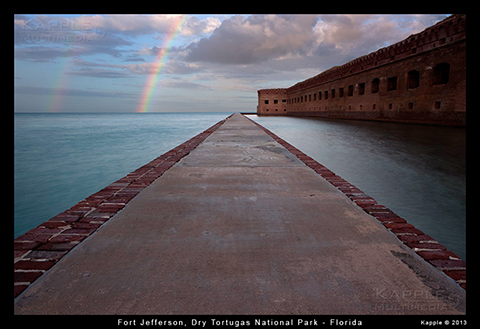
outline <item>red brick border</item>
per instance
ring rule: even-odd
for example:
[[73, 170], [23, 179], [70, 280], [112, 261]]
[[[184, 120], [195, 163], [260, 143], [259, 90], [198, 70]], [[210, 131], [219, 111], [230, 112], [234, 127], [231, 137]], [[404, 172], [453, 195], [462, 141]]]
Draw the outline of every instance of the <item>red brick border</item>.
[[14, 239], [14, 299], [23, 292], [26, 288], [54, 265], [73, 248], [93, 233], [118, 212], [143, 189], [148, 186], [182, 158], [188, 154], [224, 123], [230, 117], [227, 117], [206, 130], [127, 175], [81, 201], [69, 209], [57, 215], [24, 234]]
[[415, 227], [386, 207], [377, 203], [377, 201], [324, 166], [253, 120], [248, 118], [250, 120], [262, 129], [277, 142], [283, 146], [300, 160], [348, 197], [366, 212], [382, 223], [387, 229], [393, 233], [405, 244], [413, 250], [420, 256], [435, 267], [457, 282], [460, 286], [466, 290], [466, 262], [460, 259], [460, 257], [446, 248], [431, 237]]

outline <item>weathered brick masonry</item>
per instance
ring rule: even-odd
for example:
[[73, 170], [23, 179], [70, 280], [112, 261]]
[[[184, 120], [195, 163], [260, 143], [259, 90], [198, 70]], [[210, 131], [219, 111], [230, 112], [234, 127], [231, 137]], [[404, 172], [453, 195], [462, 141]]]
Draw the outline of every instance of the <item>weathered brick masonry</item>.
[[394, 234], [406, 245], [415, 251], [417, 254], [451, 278], [457, 282], [462, 288], [466, 289], [466, 262], [460, 259], [460, 257], [446, 248], [431, 237], [415, 227], [383, 205], [377, 203], [377, 201], [318, 162], [256, 122], [252, 120], [250, 120], [262, 129], [277, 142], [283, 146], [300, 160], [334, 186], [365, 211], [379, 221], [390, 231]]
[[268, 89], [258, 90], [258, 98], [257, 115], [286, 115], [387, 121], [462, 126], [466, 125], [466, 15], [452, 15], [444, 20], [397, 43], [351, 61], [341, 66], [336, 66], [313, 77], [298, 83], [288, 88]]
[[24, 234], [14, 239], [14, 298], [16, 297], [78, 244], [92, 234], [101, 226], [110, 219], [141, 191], [148, 186], [182, 158], [188, 154], [225, 122], [226, 118], [194, 137], [148, 163], [81, 201], [69, 209], [57, 215]]

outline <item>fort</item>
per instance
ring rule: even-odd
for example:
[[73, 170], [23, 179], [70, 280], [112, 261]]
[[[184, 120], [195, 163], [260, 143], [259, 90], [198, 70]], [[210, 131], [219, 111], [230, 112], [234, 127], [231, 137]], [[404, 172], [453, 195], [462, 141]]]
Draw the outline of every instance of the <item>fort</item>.
[[348, 62], [340, 66], [336, 66], [287, 88], [265, 89], [258, 90], [258, 98], [257, 115], [280, 115], [385, 121], [457, 126], [465, 126], [466, 122], [466, 15], [452, 15], [419, 33], [414, 34], [399, 42]]

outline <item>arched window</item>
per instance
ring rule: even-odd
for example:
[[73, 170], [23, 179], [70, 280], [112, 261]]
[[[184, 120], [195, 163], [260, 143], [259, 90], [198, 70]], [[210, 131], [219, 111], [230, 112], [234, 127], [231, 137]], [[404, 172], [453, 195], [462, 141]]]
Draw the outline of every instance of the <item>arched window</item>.
[[407, 83], [407, 89], [413, 89], [418, 88], [419, 84], [420, 72], [416, 70], [412, 70], [408, 72]]
[[441, 63], [436, 65], [433, 69], [433, 77], [432, 84], [435, 85], [445, 84], [448, 82], [449, 78], [450, 65], [447, 63]]

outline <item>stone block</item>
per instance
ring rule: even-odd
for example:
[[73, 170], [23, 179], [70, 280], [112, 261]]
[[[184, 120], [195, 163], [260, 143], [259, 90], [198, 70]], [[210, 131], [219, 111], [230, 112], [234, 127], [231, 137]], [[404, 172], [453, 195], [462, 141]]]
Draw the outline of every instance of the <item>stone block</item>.
[[36, 250], [31, 252], [28, 256], [31, 259], [35, 259], [50, 260], [57, 261], [64, 256], [67, 252], [68, 251], [50, 251], [44, 250], [46, 251], [40, 250]]
[[14, 263], [24, 257], [30, 253], [30, 250], [14, 250]]
[[110, 217], [108, 216], [104, 217], [98, 216], [92, 216], [88, 215], [80, 220], [79, 223], [88, 223], [92, 222], [99, 223], [103, 223], [107, 221]]
[[407, 228], [414, 228], [414, 226], [405, 222], [388, 222], [383, 224], [384, 226], [390, 229]]
[[397, 235], [398, 238], [405, 243], [420, 243], [425, 242], [430, 243], [434, 242], [433, 243], [437, 242], [431, 236], [427, 235]]
[[49, 243], [41, 245], [37, 250], [41, 250], [58, 251], [68, 251], [74, 248], [77, 244], [78, 243], [67, 242], [63, 243], [53, 242], [49, 242]]
[[97, 229], [95, 228], [71, 228], [73, 229], [68, 229], [61, 233], [64, 235], [88, 235], [92, 233]]
[[444, 273], [456, 281], [462, 280], [463, 281], [467, 280], [466, 279], [466, 270], [443, 270]]
[[435, 266], [441, 269], [450, 270], [466, 269], [466, 262], [461, 260], [429, 260], [430, 263]]
[[15, 298], [23, 292], [29, 285], [29, 284], [25, 283], [27, 284], [14, 285], [14, 298]]
[[56, 262], [52, 261], [37, 261], [25, 260], [21, 260], [14, 264], [14, 269], [33, 270], [47, 270], [53, 266]]
[[75, 228], [84, 229], [95, 229], [95, 230], [103, 224], [99, 223], [83, 222], [82, 222], [76, 222], [78, 223], [74, 223], [71, 228], [77, 229]]
[[86, 235], [72, 234], [63, 233], [54, 237], [49, 241], [52, 243], [67, 243], [74, 242], [76, 243], [80, 242], [86, 238]]
[[64, 221], [52, 221], [48, 220], [40, 225], [40, 227], [51, 228], [59, 228], [66, 227], [70, 225], [71, 224]]
[[27, 232], [27, 233], [21, 236], [16, 239], [18, 241], [25, 241], [41, 243], [47, 243], [49, 240], [54, 234], [31, 234]]
[[14, 240], [14, 250], [30, 250], [34, 249], [40, 245], [41, 243], [34, 241], [21, 241]]
[[417, 251], [417, 255], [418, 254], [423, 258], [427, 260], [450, 260], [451, 258], [455, 258], [460, 259], [460, 257], [454, 253], [450, 251], [446, 250], [436, 250], [432, 251]]
[[408, 246], [412, 249], [418, 249], [441, 250], [447, 250], [447, 248], [441, 244], [437, 243], [421, 243], [415, 242], [413, 243], [407, 243]]
[[72, 222], [76, 221], [80, 219], [80, 216], [79, 216], [75, 214], [68, 214], [67, 212], [63, 212], [51, 218], [49, 221], [59, 221], [68, 222]]
[[29, 282], [27, 283], [33, 282], [45, 272], [42, 271], [31, 271], [27, 272], [19, 271], [14, 271], [14, 282]]
[[402, 234], [411, 234], [420, 235], [424, 235], [424, 232], [413, 227], [406, 227], [404, 228], [396, 228], [390, 229], [391, 231], [397, 235]]
[[377, 220], [384, 224], [389, 223], [406, 223], [406, 220], [402, 218], [397, 216], [395, 217], [391, 216], [393, 217], [379, 217], [381, 218], [376, 217]]

